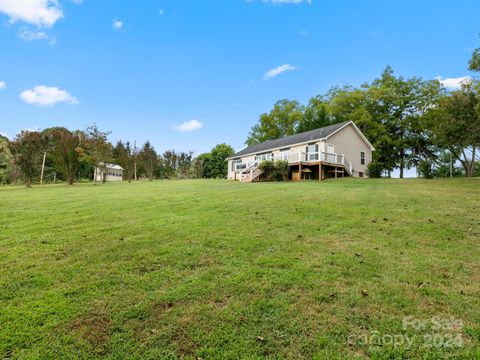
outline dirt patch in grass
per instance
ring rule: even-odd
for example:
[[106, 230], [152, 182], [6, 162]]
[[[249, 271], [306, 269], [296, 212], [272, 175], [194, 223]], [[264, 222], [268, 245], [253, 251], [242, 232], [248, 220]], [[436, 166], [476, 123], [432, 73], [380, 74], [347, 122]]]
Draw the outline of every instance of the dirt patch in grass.
[[110, 339], [112, 324], [111, 320], [107, 313], [101, 312], [95, 312], [93, 313], [85, 314], [78, 317], [74, 320], [70, 326], [70, 332], [74, 335], [90, 345], [96, 353], [101, 353], [105, 352], [108, 343]]
[[136, 340], [141, 343], [148, 342], [151, 337], [164, 336], [168, 328], [168, 321], [166, 318], [171, 315], [169, 313], [176, 307], [178, 307], [178, 303], [176, 304], [172, 302], [160, 301], [148, 305], [146, 309], [147, 316], [140, 319], [133, 319], [126, 322], [126, 325], [133, 330]]
[[172, 339], [176, 344], [179, 357], [183, 358], [184, 357], [189, 357], [193, 356], [198, 346], [194, 341], [188, 334], [188, 330], [193, 324], [192, 319], [188, 316], [183, 316], [179, 321], [179, 326], [174, 330], [176, 330], [173, 335]]
[[227, 295], [223, 296], [218, 296], [211, 300], [210, 301], [210, 302], [214, 308], [222, 309], [226, 307], [230, 301], [230, 300], [232, 296], [230, 295]]
[[193, 358], [195, 352], [199, 349], [199, 345], [192, 336], [191, 331], [197, 325], [192, 314], [189, 313], [189, 308], [193, 305], [185, 302], [177, 302], [159, 301], [151, 304], [148, 308], [149, 314], [147, 318], [130, 321], [126, 324], [133, 332], [135, 340], [142, 345], [143, 349], [159, 346], [166, 350], [175, 352], [179, 358]]
[[167, 302], [161, 301], [163, 302], [158, 302], [154, 303], [151, 307], [152, 317], [157, 318], [162, 316], [166, 311], [170, 311], [176, 305], [172, 302]]

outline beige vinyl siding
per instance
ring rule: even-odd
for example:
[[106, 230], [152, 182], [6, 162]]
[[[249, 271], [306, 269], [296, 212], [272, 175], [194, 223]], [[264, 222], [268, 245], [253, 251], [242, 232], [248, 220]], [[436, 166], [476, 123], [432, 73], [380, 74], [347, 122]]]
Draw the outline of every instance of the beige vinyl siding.
[[234, 180], [235, 173], [232, 169], [233, 160], [228, 160], [228, 164], [227, 179], [232, 180]]
[[[372, 151], [369, 146], [353, 127], [354, 126], [350, 124], [333, 135], [326, 140], [326, 143], [330, 143], [334, 145], [334, 152], [340, 154], [344, 154], [346, 159], [352, 163], [353, 167], [353, 176], [358, 177], [360, 172], [362, 172], [366, 178], [366, 170], [367, 166], [372, 160]], [[365, 165], [361, 165], [361, 151], [365, 152]]]
[[[232, 164], [234, 160], [233, 159], [228, 161], [228, 173], [227, 178], [230, 180], [235, 180], [235, 171], [232, 171]], [[247, 156], [241, 157], [238, 159], [242, 160], [242, 163], [247, 163], [247, 164], [254, 161], [255, 155], [249, 155]]]
[[254, 161], [255, 160], [255, 156], [253, 155], [248, 155], [250, 156], [246, 156], [241, 158], [243, 163], [249, 163]]

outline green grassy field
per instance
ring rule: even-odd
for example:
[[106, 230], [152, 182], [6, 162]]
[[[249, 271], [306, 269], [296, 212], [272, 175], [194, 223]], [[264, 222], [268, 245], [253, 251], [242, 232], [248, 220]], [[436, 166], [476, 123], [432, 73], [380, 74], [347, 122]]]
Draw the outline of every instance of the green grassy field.
[[[349, 179], [321, 182], [241, 184], [223, 181], [167, 181], [150, 183], [91, 185], [52, 185], [26, 189], [19, 187], [0, 187], [0, 358], [206, 358], [294, 358], [480, 358], [480, 180], [371, 180]], [[402, 325], [406, 316], [423, 322], [423, 328]], [[432, 328], [431, 318], [444, 324], [442, 329]], [[457, 320], [457, 327], [450, 326], [452, 319]]]

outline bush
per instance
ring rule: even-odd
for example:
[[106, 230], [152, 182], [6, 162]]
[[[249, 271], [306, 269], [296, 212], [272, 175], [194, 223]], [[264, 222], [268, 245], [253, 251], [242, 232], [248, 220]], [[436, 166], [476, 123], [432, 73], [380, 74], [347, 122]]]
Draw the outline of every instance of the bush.
[[368, 164], [366, 174], [367, 172], [368, 177], [373, 178], [381, 178], [384, 168], [383, 164], [380, 163], [376, 161], [374, 161]]
[[273, 161], [265, 160], [259, 164], [259, 168], [262, 172], [265, 179], [267, 180], [271, 180], [275, 169], [275, 165]]
[[433, 176], [434, 172], [433, 168], [433, 164], [431, 160], [423, 160], [421, 161], [420, 161], [418, 166], [418, 170], [422, 177], [427, 179], [431, 179], [435, 176]]
[[263, 160], [259, 165], [259, 169], [263, 172], [263, 179], [267, 180], [284, 181], [288, 180], [289, 169], [289, 165], [287, 161], [280, 160], [275, 162], [267, 160]]
[[279, 161], [276, 161], [274, 164], [273, 178], [277, 180], [278, 181], [288, 181], [289, 167], [288, 161], [282, 160]]

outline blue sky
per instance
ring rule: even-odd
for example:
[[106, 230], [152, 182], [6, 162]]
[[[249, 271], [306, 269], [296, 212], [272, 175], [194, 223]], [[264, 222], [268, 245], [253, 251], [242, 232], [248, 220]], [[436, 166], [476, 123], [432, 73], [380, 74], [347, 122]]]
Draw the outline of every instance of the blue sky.
[[251, 126], [257, 122], [259, 114], [270, 110], [275, 101], [284, 98], [297, 99], [304, 103], [312, 96], [326, 92], [331, 86], [349, 83], [355, 85], [372, 80], [389, 64], [399, 75], [432, 78], [440, 76], [453, 86], [457, 78], [468, 75], [467, 61], [474, 48], [480, 46], [480, 1], [404, 0], [377, 1], [225, 0], [150, 0], [138, 1], [116, 0], [0, 0], [0, 132], [12, 137], [20, 130], [62, 125], [72, 129], [83, 128], [94, 122], [101, 128], [112, 131], [111, 140], [124, 139], [140, 144], [149, 139], [160, 153], [171, 148], [181, 151], [205, 152], [218, 143], [225, 142], [237, 149], [242, 148]]

